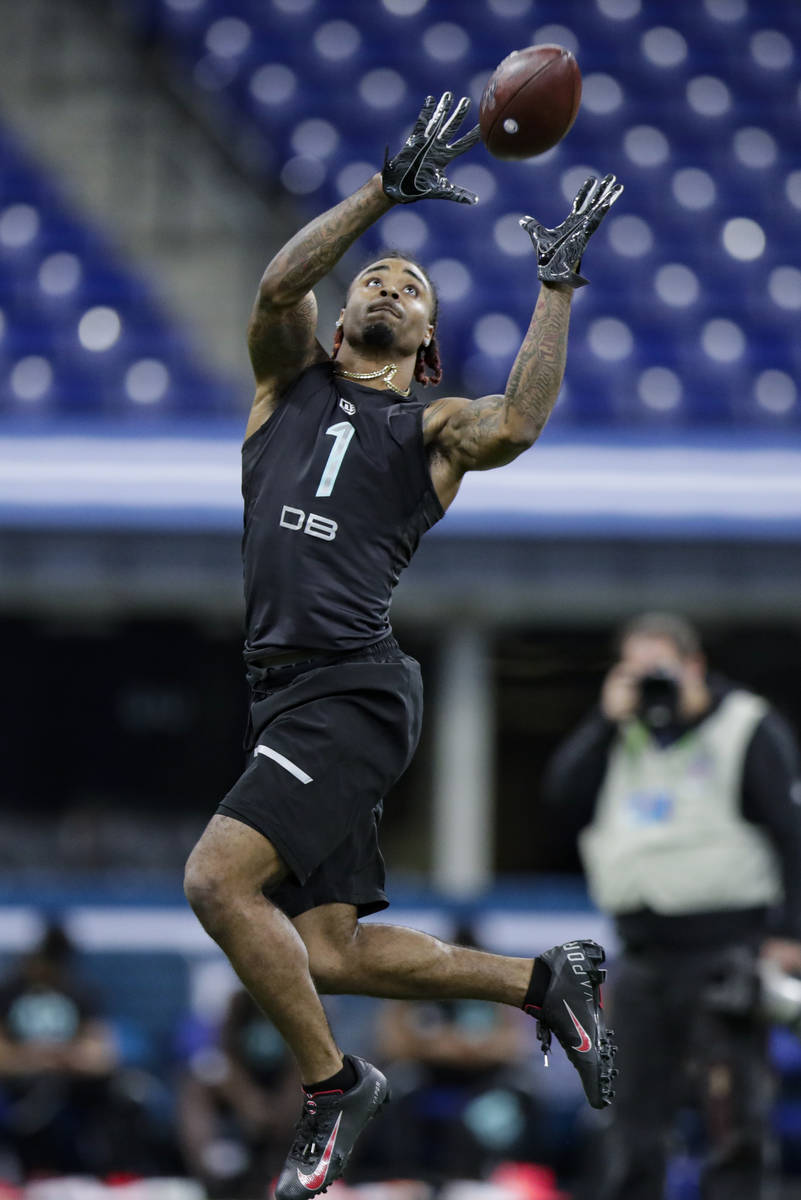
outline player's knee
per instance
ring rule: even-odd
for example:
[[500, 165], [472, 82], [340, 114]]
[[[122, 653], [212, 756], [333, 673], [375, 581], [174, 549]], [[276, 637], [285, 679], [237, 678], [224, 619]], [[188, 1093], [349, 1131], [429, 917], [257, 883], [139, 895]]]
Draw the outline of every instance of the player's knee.
[[240, 822], [216, 815], [192, 852], [185, 867], [184, 890], [188, 901], [207, 931], [219, 941], [219, 933], [254, 903], [263, 903], [265, 894], [275, 888], [287, 874], [287, 868], [268, 839]]
[[223, 864], [212, 862], [199, 845], [191, 854], [186, 864], [184, 876], [184, 891], [186, 898], [199, 920], [212, 936], [225, 922], [226, 914], [230, 913], [236, 897], [236, 884]]

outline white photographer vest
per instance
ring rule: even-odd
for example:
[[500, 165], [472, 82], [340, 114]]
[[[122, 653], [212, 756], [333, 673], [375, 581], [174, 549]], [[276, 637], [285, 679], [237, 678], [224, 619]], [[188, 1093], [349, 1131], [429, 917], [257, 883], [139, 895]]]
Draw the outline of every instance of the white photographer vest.
[[778, 858], [765, 832], [741, 816], [741, 782], [746, 750], [756, 727], [769, 709], [765, 701], [742, 690], [728, 694], [713, 714], [671, 745], [662, 748], [639, 720], [628, 722], [614, 741], [592, 823], [581, 832], [579, 846], [592, 898], [601, 909], [616, 915], [646, 908], [663, 915], [770, 906], [783, 898]]

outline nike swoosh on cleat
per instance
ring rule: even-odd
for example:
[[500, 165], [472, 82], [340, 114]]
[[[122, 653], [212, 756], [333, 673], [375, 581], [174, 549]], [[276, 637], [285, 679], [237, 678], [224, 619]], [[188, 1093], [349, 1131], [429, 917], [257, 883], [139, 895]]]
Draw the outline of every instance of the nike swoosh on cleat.
[[340, 1112], [325, 1149], [314, 1171], [306, 1176], [297, 1168], [297, 1176], [300, 1183], [307, 1189], [316, 1191], [322, 1188], [325, 1181], [343, 1113]]
[[571, 1048], [578, 1052], [585, 1053], [592, 1049], [592, 1041], [573, 1012], [566, 1000], [562, 1000], [581, 1040], [577, 1046]]

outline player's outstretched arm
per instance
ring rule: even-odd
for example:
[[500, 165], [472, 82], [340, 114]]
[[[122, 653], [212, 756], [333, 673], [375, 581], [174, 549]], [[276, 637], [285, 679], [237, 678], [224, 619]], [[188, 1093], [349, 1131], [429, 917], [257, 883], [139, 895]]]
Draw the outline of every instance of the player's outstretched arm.
[[423, 419], [424, 440], [431, 450], [431, 473], [439, 498], [445, 507], [452, 502], [465, 471], [490, 469], [510, 462], [535, 441], [544, 426], [557, 398], [564, 371], [572, 290], [568, 285], [542, 285], [528, 331], [516, 357], [503, 394], [489, 395], [472, 401], [464, 398], [445, 398], [434, 402], [425, 411]]
[[275, 255], [263, 274], [248, 324], [248, 346], [257, 388], [246, 437], [256, 430], [271, 413], [282, 391], [307, 367], [329, 356], [317, 340], [317, 304], [312, 288], [326, 275], [355, 240], [394, 203], [383, 192], [380, 175], [376, 174], [356, 192], [306, 225]]
[[463, 97], [451, 111], [454, 96], [446, 91], [439, 100], [427, 97], [412, 131], [400, 151], [390, 160], [387, 154], [382, 172], [371, 177], [357, 192], [306, 225], [275, 255], [263, 274], [248, 326], [248, 347], [258, 387], [246, 435], [250, 435], [270, 415], [280, 394], [304, 368], [329, 356], [316, 339], [317, 307], [312, 288], [329, 272], [358, 237], [396, 203], [410, 203], [425, 198], [454, 200], [460, 203], [476, 203], [476, 195], [453, 185], [443, 174], [448, 163], [477, 142], [478, 127], [454, 141], [471, 102]]
[[529, 233], [537, 253], [538, 273], [542, 286], [526, 336], [515, 359], [503, 395], [489, 395], [474, 401], [448, 397], [431, 404], [424, 414], [424, 437], [432, 452], [432, 475], [440, 498], [446, 506], [454, 496], [465, 471], [488, 469], [508, 463], [537, 440], [556, 402], [564, 373], [571, 301], [574, 289], [588, 282], [578, 274], [585, 245], [623, 189], [611, 175], [599, 182], [593, 178], [587, 180], [577, 195], [568, 218], [555, 229], [547, 229], [529, 216], [519, 222]]

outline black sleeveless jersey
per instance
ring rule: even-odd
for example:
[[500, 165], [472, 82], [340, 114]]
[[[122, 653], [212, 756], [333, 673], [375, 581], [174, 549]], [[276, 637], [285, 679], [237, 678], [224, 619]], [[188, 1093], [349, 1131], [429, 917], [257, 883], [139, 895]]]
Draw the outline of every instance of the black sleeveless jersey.
[[422, 414], [426, 402], [414, 396], [402, 401], [392, 392], [373, 389], [337, 376], [330, 361], [309, 367], [288, 389], [275, 412], [243, 445], [244, 538], [243, 549], [246, 614], [246, 654], [278, 655], [296, 650], [347, 651], [379, 641], [390, 633], [389, 610], [392, 590], [426, 530], [444, 513], [432, 485], [422, 434]]

